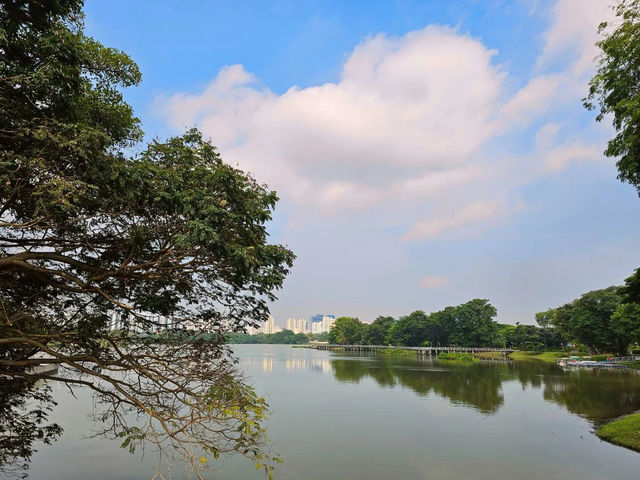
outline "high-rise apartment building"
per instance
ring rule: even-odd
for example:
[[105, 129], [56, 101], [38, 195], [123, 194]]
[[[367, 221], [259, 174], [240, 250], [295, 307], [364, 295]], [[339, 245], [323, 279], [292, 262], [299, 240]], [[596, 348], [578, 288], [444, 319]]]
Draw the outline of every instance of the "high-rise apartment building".
[[282, 328], [276, 325], [273, 316], [269, 316], [268, 320], [264, 323], [263, 332], [263, 333], [268, 334], [278, 333], [278, 332], [282, 331]]
[[286, 329], [291, 331], [296, 334], [301, 333], [305, 333], [305, 334], [309, 332], [308, 322], [303, 318], [296, 319], [291, 316], [287, 321], [286, 325]]
[[335, 315], [324, 315], [322, 321], [322, 332], [328, 332], [333, 328], [335, 321], [336, 320]]

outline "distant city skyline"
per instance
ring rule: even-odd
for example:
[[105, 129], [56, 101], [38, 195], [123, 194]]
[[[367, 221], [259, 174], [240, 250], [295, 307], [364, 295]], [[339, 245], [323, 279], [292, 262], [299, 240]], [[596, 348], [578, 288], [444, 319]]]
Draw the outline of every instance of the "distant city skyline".
[[277, 333], [285, 329], [291, 331], [295, 334], [301, 333], [306, 334], [313, 334], [328, 333], [333, 327], [336, 319], [336, 315], [331, 314], [327, 315], [323, 315], [320, 320], [313, 320], [317, 315], [310, 316], [311, 322], [304, 318], [299, 318], [289, 317], [284, 324], [278, 324], [273, 315], [270, 315], [266, 321], [259, 327], [247, 327], [246, 332], [251, 335], [261, 333], [270, 334]]

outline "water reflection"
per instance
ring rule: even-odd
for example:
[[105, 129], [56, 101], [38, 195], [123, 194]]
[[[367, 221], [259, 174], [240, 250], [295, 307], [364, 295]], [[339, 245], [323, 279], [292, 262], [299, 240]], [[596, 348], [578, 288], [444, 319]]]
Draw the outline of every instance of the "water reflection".
[[262, 359], [262, 369], [264, 373], [268, 373], [272, 372], [273, 368], [273, 358], [269, 357], [266, 357]]
[[640, 385], [639, 376], [636, 371], [622, 373], [597, 370], [593, 371], [578, 371], [543, 379], [544, 387], [543, 393], [545, 399], [564, 406], [570, 411], [597, 423], [640, 409]]
[[523, 388], [542, 389], [544, 399], [566, 407], [569, 411], [596, 423], [640, 409], [640, 375], [634, 370], [621, 372], [603, 371], [564, 371], [557, 366], [538, 362], [489, 362], [476, 363], [468, 366], [444, 364], [434, 359], [391, 359], [378, 356], [337, 356], [331, 359], [335, 379], [341, 382], [359, 383], [363, 378], [371, 378], [380, 386], [388, 387], [403, 386], [422, 396], [434, 394], [447, 399], [453, 404], [471, 407], [484, 414], [495, 414], [505, 404], [502, 388], [504, 382], [520, 382]]
[[306, 359], [302, 358], [294, 358], [292, 359], [290, 358], [285, 360], [285, 368], [290, 371], [291, 370], [298, 370], [305, 369], [306, 367]]
[[371, 377], [381, 386], [392, 387], [398, 385], [408, 388], [420, 395], [425, 396], [432, 393], [448, 399], [452, 404], [460, 404], [472, 407], [485, 414], [496, 413], [505, 401], [501, 391], [501, 373], [506, 366], [497, 364], [464, 366], [450, 365], [445, 368], [437, 364], [435, 360], [406, 360], [400, 361], [377, 357], [359, 358], [359, 359], [347, 358], [337, 358], [332, 361], [335, 379], [342, 382], [358, 382], [365, 377]]
[[333, 369], [331, 363], [329, 359], [311, 359], [310, 369], [324, 373], [331, 373]]

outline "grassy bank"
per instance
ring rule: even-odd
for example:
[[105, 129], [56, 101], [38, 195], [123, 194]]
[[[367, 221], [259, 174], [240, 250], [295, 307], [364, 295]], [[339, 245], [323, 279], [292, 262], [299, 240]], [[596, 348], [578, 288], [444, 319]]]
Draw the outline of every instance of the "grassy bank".
[[620, 418], [602, 426], [595, 432], [598, 437], [608, 442], [634, 450], [640, 452], [640, 412], [634, 414], [628, 415]]
[[636, 369], [640, 370], [640, 361], [639, 361], [635, 360], [637, 361], [633, 361], [619, 362], [626, 366], [633, 369]]
[[[514, 360], [537, 360], [551, 363], [555, 363], [560, 358], [568, 357], [574, 355], [576, 355], [585, 360], [587, 355], [583, 353], [571, 352], [560, 352], [556, 351], [546, 352], [522, 351], [515, 351], [509, 356]], [[601, 361], [605, 360], [616, 355], [604, 354], [602, 355], [595, 355], [589, 356], [588, 360]], [[630, 368], [640, 370], [640, 361], [628, 361], [619, 363]]]
[[438, 356], [438, 360], [452, 362], [466, 363], [470, 363], [479, 362], [480, 360], [472, 355], [467, 353], [440, 353]]
[[558, 359], [569, 355], [568, 353], [564, 352], [551, 351], [547, 352], [525, 351], [515, 351], [509, 356], [514, 360], [537, 360], [546, 362], [551, 363], [555, 363]]
[[403, 349], [384, 349], [386, 350], [381, 350], [377, 352], [380, 355], [389, 357], [406, 356], [416, 356], [416, 351]]
[[488, 359], [503, 360], [507, 358], [502, 352], [497, 352], [490, 351], [486, 352], [477, 352], [473, 354], [475, 358], [484, 359]]

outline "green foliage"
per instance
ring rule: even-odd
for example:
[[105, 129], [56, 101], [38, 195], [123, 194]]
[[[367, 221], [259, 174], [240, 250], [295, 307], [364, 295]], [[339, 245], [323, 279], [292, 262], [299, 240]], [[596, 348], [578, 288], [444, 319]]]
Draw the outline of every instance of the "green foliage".
[[290, 330], [285, 330], [272, 334], [259, 334], [251, 335], [240, 332], [235, 332], [227, 335], [226, 343], [233, 344], [305, 344], [309, 343], [309, 337], [302, 333], [295, 334]]
[[627, 354], [630, 343], [638, 341], [640, 329], [640, 310], [636, 304], [623, 304], [619, 291], [619, 287], [609, 287], [605, 289], [588, 292], [572, 302], [551, 311], [544, 312], [545, 317], [556, 327], [564, 337], [585, 346], [589, 353], [593, 354], [604, 353]]
[[545, 352], [533, 351], [518, 351], [511, 353], [510, 357], [514, 360], [538, 360], [543, 361], [549, 363], [556, 363], [558, 359], [566, 356], [573, 352], [557, 352], [549, 351]]
[[386, 344], [388, 332], [395, 322], [394, 317], [384, 316], [379, 316], [370, 324], [365, 326], [365, 331], [363, 336], [362, 343], [368, 345], [384, 345]]
[[427, 315], [422, 311], [415, 311], [410, 314], [402, 317], [392, 325], [388, 332], [387, 339], [387, 343], [395, 345], [410, 346], [422, 346], [426, 340]]
[[408, 356], [415, 357], [417, 352], [413, 350], [399, 349], [385, 349], [383, 350], [378, 350], [376, 353], [385, 357], [404, 357]]
[[438, 355], [438, 359], [445, 361], [454, 361], [464, 363], [470, 363], [479, 362], [480, 360], [471, 354], [467, 353], [457, 353], [453, 352], [449, 353], [443, 352]]
[[397, 345], [416, 346], [428, 345], [437, 346], [446, 346], [453, 345], [469, 347], [498, 346], [502, 343], [499, 333], [499, 327], [493, 318], [497, 314], [496, 310], [487, 300], [475, 299], [455, 307], [446, 307], [443, 311], [434, 312], [428, 315], [421, 311], [417, 311], [407, 316], [400, 318], [390, 329], [387, 338], [388, 343]]
[[640, 304], [640, 268], [637, 268], [632, 275], [625, 280], [625, 285], [621, 286], [619, 293], [623, 297], [623, 303], [636, 303]]
[[497, 344], [498, 324], [494, 321], [497, 311], [487, 300], [481, 299], [474, 299], [456, 308], [456, 328], [452, 333], [450, 339], [453, 345], [470, 347], [477, 346], [489, 346]]
[[529, 351], [537, 351], [563, 348], [565, 341], [558, 329], [550, 326], [540, 327], [533, 325], [523, 325], [517, 322], [515, 326], [501, 326], [505, 341], [505, 345], [510, 348]]
[[452, 337], [457, 329], [457, 319], [458, 307], [449, 306], [441, 311], [434, 312], [429, 315], [426, 322], [426, 334], [428, 343], [433, 346], [448, 346], [452, 344]]
[[[34, 356], [40, 352], [82, 375], [48, 376], [70, 385], [91, 387], [111, 416], [109, 426], [115, 436], [124, 432], [130, 449], [133, 441], [163, 439], [189, 456], [194, 445], [245, 454], [240, 431], [228, 430], [236, 420], [220, 421], [214, 404], [208, 405], [202, 389], [224, 388], [235, 373], [234, 361], [220, 337], [195, 337], [186, 343], [180, 330], [194, 324], [206, 332], [237, 331], [266, 319], [268, 306], [292, 265], [294, 254], [283, 246], [268, 243], [267, 227], [278, 195], [243, 172], [224, 163], [213, 145], [196, 130], [145, 146], [138, 143], [143, 136], [138, 122], [121, 91], [140, 82], [138, 66], [124, 53], [103, 46], [84, 34], [80, 0], [0, 2], [0, 303], [0, 377], [18, 383], [31, 378], [29, 368], [39, 362]], [[135, 325], [147, 333], [155, 329], [158, 316], [170, 317], [174, 328], [163, 336], [161, 349], [156, 338], [130, 334]], [[59, 430], [42, 426], [47, 416], [44, 408], [29, 420], [41, 439], [50, 440]], [[121, 410], [130, 409], [151, 419], [139, 433], [132, 430]], [[0, 403], [0, 420], [17, 415], [19, 400]], [[125, 325], [121, 332], [107, 331], [110, 313], [119, 312]], [[18, 457], [28, 458], [35, 436], [26, 435], [24, 448], [14, 450]], [[252, 436], [257, 444], [246, 455], [255, 460], [265, 438]], [[28, 388], [23, 391], [37, 399], [36, 393]], [[171, 431], [155, 432], [160, 426]]]
[[419, 310], [395, 320], [391, 317], [379, 317], [370, 324], [365, 324], [356, 319], [345, 317], [337, 320], [329, 335], [329, 343], [342, 344], [390, 345], [405, 346], [444, 346], [455, 345], [469, 347], [504, 346], [504, 337], [501, 333], [500, 327], [494, 320], [497, 311], [487, 300], [475, 299], [455, 307], [447, 307], [443, 310], [429, 314]]
[[628, 347], [630, 343], [640, 341], [640, 304], [636, 303], [620, 304], [611, 317], [610, 323], [611, 333], [619, 347], [618, 352], [628, 352]]
[[326, 342], [328, 342], [328, 337], [329, 333], [327, 332], [323, 332], [321, 333], [311, 334], [307, 334], [309, 341]]
[[618, 159], [617, 164], [620, 180], [627, 182], [636, 187], [640, 195], [640, 93], [638, 75], [640, 68], [640, 0], [621, 0], [616, 7], [616, 19], [609, 23], [605, 22], [600, 25], [599, 30], [603, 37], [597, 44], [602, 51], [597, 72], [591, 80], [589, 86], [589, 93], [584, 102], [587, 109], [598, 109], [597, 121], [602, 121], [605, 117], [612, 118], [616, 135], [609, 142], [604, 154]]
[[606, 424], [601, 427], [595, 432], [597, 436], [606, 441], [618, 445], [640, 452], [640, 413], [635, 413], [621, 418]]
[[338, 317], [328, 335], [328, 341], [333, 344], [349, 345], [360, 344], [362, 343], [362, 338], [365, 331], [365, 325], [356, 318], [348, 317]]

